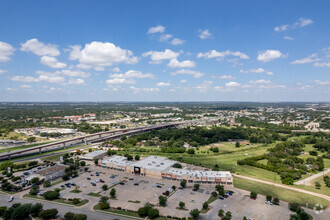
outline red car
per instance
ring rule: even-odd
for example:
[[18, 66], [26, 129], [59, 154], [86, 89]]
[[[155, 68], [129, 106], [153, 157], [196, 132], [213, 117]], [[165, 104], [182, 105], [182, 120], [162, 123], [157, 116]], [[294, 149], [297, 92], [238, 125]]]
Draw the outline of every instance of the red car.
[[92, 174], [90, 174], [90, 176], [95, 176]]
[[256, 200], [256, 198], [254, 197], [250, 197], [250, 199]]

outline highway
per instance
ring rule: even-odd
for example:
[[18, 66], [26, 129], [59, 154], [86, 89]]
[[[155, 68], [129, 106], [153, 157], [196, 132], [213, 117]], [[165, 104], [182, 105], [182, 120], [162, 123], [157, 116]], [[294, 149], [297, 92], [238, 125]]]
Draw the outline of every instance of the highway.
[[[47, 144], [20, 150], [10, 152], [0, 153], [0, 160], [12, 159], [14, 158], [42, 153], [61, 149], [65, 149], [69, 147], [78, 146], [102, 142], [106, 141], [110, 139], [116, 139], [121, 137], [125, 135], [126, 136], [134, 135], [155, 130], [164, 129], [177, 126], [183, 123], [176, 123], [157, 125], [148, 126], [129, 129], [124, 129], [111, 131], [101, 132], [84, 136]], [[71, 147], [70, 151], [73, 149]]]

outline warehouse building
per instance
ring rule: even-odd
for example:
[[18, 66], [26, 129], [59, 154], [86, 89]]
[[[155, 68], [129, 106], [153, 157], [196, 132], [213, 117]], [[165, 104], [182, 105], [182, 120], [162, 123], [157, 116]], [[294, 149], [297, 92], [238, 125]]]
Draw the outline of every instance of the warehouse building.
[[91, 161], [96, 159], [100, 159], [107, 155], [107, 151], [101, 150], [96, 150], [98, 151], [91, 152], [81, 156], [79, 158], [83, 160], [89, 160]]

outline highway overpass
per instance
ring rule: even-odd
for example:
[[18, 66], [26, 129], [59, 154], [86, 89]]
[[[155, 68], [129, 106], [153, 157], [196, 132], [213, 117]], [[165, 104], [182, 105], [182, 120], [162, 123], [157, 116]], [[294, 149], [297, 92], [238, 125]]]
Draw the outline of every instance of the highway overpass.
[[184, 124], [181, 122], [176, 123], [172, 123], [159, 125], [155, 125], [135, 128], [101, 132], [74, 138], [67, 140], [46, 144], [38, 146], [20, 150], [10, 152], [0, 153], [0, 160], [11, 159], [17, 157], [25, 156], [27, 155], [40, 153], [44, 150], [45, 151], [51, 151], [59, 149], [64, 149], [71, 146], [85, 144], [85, 145], [95, 143], [102, 142], [106, 141], [110, 139], [115, 139], [119, 138], [123, 136], [129, 136], [151, 131], [154, 130], [165, 129]]

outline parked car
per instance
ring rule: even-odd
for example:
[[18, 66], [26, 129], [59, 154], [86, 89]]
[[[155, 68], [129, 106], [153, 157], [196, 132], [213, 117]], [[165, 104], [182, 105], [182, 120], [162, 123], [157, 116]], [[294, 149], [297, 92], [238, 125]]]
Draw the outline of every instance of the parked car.
[[101, 179], [99, 180], [101, 183], [105, 183], [105, 181]]
[[72, 186], [76, 186], [76, 184], [75, 183], [71, 183]]
[[110, 176], [110, 178], [115, 178], [117, 176]]
[[131, 181], [135, 179], [133, 178], [129, 178], [130, 181], [131, 179]]
[[220, 200], [224, 200], [224, 197], [219, 197]]
[[90, 176], [89, 178], [88, 176], [87, 180], [91, 180]]
[[30, 175], [30, 172], [25, 172], [22, 174], [26, 175]]
[[13, 198], [15, 197], [11, 196], [8, 201], [9, 202], [11, 202], [15, 199]]
[[162, 188], [162, 186], [158, 185], [155, 186], [158, 188]]
[[90, 174], [90, 176], [95, 176], [92, 174]]
[[138, 183], [134, 183], [135, 186], [138, 186], [140, 184]]
[[60, 186], [63, 188], [65, 188], [65, 186], [63, 185]]
[[123, 182], [118, 183], [121, 185], [125, 185], [125, 183]]
[[250, 197], [250, 199], [256, 200], [256, 198], [254, 197]]

